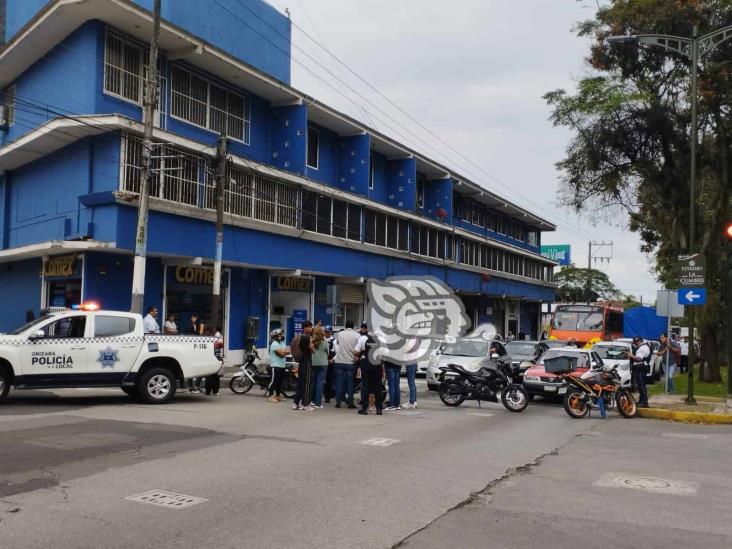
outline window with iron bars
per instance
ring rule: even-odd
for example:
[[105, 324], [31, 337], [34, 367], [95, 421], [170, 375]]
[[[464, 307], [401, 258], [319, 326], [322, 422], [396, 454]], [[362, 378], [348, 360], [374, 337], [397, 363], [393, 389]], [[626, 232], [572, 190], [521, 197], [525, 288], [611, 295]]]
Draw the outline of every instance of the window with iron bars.
[[174, 64], [171, 68], [171, 116], [178, 118], [196, 125], [241, 141], [248, 144], [250, 131], [249, 108], [248, 101], [245, 96], [231, 92], [199, 76]]
[[126, 99], [142, 106], [144, 96], [143, 91], [146, 52], [142, 47], [128, 40], [112, 29], [107, 29], [105, 35], [104, 92]]

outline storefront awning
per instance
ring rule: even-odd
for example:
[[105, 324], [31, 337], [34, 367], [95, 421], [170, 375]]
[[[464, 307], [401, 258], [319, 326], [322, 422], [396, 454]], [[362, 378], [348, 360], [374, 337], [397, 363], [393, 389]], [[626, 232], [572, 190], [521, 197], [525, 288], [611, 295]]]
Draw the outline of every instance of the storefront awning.
[[5, 263], [19, 261], [27, 259], [66, 254], [71, 252], [80, 253], [87, 251], [96, 251], [113, 250], [116, 248], [116, 244], [112, 242], [84, 241], [49, 241], [42, 243], [36, 244], [0, 251], [0, 263]]

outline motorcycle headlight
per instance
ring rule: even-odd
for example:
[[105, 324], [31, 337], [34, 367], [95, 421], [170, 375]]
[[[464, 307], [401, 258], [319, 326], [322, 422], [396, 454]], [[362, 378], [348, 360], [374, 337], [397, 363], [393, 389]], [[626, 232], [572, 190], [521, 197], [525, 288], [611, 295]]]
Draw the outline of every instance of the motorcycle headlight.
[[539, 382], [540, 380], [541, 379], [537, 376], [529, 376], [525, 375], [524, 377], [524, 381], [535, 382]]
[[529, 361], [524, 361], [519, 364], [520, 369], [527, 369], [534, 365], [533, 364], [533, 363]]

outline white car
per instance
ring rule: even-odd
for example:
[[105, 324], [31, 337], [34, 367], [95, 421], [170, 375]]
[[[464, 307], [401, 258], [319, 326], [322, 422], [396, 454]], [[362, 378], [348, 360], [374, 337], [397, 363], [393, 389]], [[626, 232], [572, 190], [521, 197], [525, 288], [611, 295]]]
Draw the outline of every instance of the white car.
[[626, 352], [631, 352], [631, 345], [626, 342], [620, 341], [603, 341], [595, 344], [592, 348], [602, 360], [606, 369], [614, 365], [618, 365], [618, 373], [620, 374], [622, 387], [627, 388], [631, 386], [631, 380], [632, 376], [631, 372], [630, 361], [626, 356]]
[[474, 338], [461, 338], [452, 343], [448, 343], [439, 355], [432, 357], [426, 373], [426, 379], [429, 390], [436, 391], [440, 383], [438, 379], [441, 373], [440, 368], [452, 364], [461, 366], [470, 371], [477, 371], [489, 361], [495, 361], [509, 358], [503, 343], [495, 339], [488, 340], [481, 337]]
[[100, 387], [120, 387], [126, 394], [138, 396], [144, 403], [161, 404], [169, 401], [174, 397], [178, 383], [188, 378], [207, 376], [218, 372], [221, 366], [221, 342], [219, 338], [194, 335], [144, 334], [142, 316], [134, 313], [82, 309], [65, 311], [44, 315], [9, 334], [0, 335], [0, 402], [6, 397], [11, 385], [18, 389]]
[[441, 343], [438, 348], [431, 352], [428, 358], [417, 363], [417, 375], [426, 375], [428, 369], [430, 365], [435, 364], [439, 361], [439, 356], [445, 348], [445, 344]]

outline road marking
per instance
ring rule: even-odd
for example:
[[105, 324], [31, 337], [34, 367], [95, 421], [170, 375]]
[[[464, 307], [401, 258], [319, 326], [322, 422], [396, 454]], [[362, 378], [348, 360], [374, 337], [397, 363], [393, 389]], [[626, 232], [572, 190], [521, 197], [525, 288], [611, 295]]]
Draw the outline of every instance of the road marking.
[[704, 434], [690, 433], [663, 433], [661, 437], [670, 438], [682, 439], [699, 440], [704, 440], [708, 439], [708, 435]]
[[698, 490], [698, 484], [647, 476], [640, 476], [609, 473], [601, 477], [595, 484], [596, 486], [614, 488], [624, 488], [647, 491], [663, 495], [682, 495], [686, 496], [695, 495]]
[[376, 438], [367, 439], [360, 442], [360, 444], [367, 445], [383, 447], [387, 447], [402, 441], [399, 439], [394, 439], [375, 437]]
[[208, 501], [207, 499], [160, 490], [150, 491], [127, 497], [125, 499], [136, 502], [161, 506], [176, 509], [182, 509]]
[[495, 414], [491, 413], [485, 412], [469, 412], [465, 415], [471, 416], [484, 417], [491, 417]]

